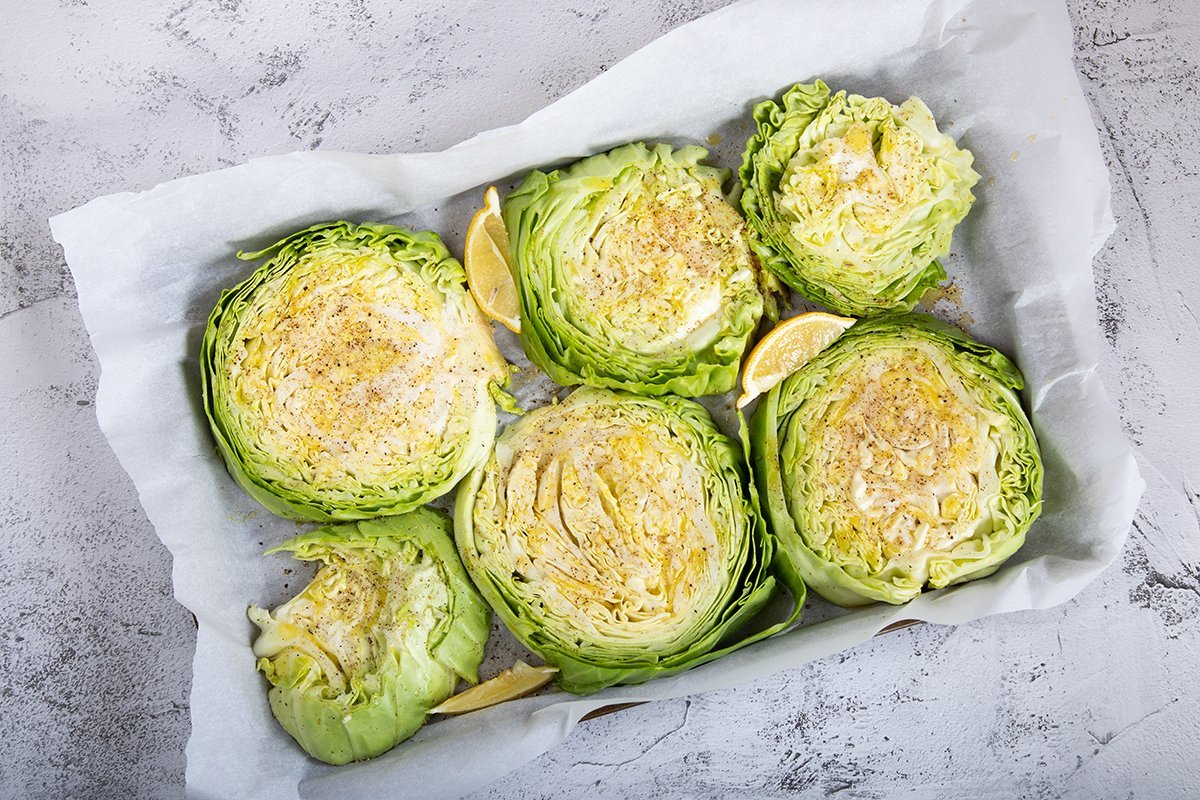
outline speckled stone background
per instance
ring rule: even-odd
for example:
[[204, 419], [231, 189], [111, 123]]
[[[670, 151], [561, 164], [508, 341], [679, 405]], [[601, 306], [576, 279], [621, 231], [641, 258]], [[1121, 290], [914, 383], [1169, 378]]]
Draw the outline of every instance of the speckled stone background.
[[[92, 405], [98, 374], [61, 251], [50, 239], [46, 218], [106, 192], [136, 189], [262, 155], [312, 148], [373, 152], [436, 150], [490, 127], [518, 121], [665, 31], [718, 6], [722, 0], [509, 3], [363, 0], [171, 0], [163, 3], [72, 0], [31, 5], [4, 0], [0, 73], [0, 734], [0, 798], [181, 797], [194, 621], [171, 597], [170, 562], [97, 426]], [[476, 798], [974, 797], [979, 798], [1194, 798], [1200, 796], [1200, 359], [1200, 70], [1200, 2], [1070, 0], [1078, 67], [1110, 168], [1118, 229], [1095, 263], [1104, 380], [1117, 402], [1149, 488], [1119, 562], [1069, 604], [1052, 610], [1009, 615], [955, 628], [925, 626], [882, 637], [851, 651], [739, 689], [636, 708], [587, 723], [564, 743]]]

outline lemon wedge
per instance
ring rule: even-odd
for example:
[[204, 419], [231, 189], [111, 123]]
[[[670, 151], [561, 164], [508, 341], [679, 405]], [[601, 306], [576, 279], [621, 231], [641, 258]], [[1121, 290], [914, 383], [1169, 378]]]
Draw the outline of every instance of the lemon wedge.
[[484, 197], [484, 206], [475, 213], [467, 232], [464, 251], [465, 270], [470, 291], [483, 312], [516, 333], [520, 332], [519, 304], [512, 266], [507, 232], [501, 216], [499, 196], [496, 187], [487, 188]]
[[737, 407], [741, 408], [795, 372], [840, 336], [856, 320], [824, 312], [808, 312], [790, 318], [779, 324], [757, 343], [743, 365], [742, 387], [743, 391], [737, 401]]
[[558, 671], [557, 667], [543, 666], [531, 666], [518, 659], [513, 667], [505, 670], [495, 677], [451, 697], [439, 705], [430, 710], [429, 714], [459, 714], [477, 710], [521, 697], [540, 688], [550, 681]]

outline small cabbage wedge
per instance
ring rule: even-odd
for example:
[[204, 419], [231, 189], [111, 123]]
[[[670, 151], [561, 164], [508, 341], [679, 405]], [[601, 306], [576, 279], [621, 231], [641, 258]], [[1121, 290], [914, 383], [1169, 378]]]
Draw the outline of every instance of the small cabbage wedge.
[[521, 340], [529, 358], [562, 386], [582, 384], [654, 395], [672, 393], [693, 397], [729, 391], [735, 386], [740, 359], [768, 304], [773, 314], [774, 296], [763, 284], [778, 285], [762, 271], [750, 246], [746, 224], [721, 190], [727, 172], [700, 164], [708, 151], [693, 145], [674, 150], [668, 145], [629, 144], [548, 174], [534, 170], [503, 202], [503, 219], [508, 232], [520, 304]]
[[238, 484], [272, 512], [285, 517], [323, 522], [404, 513], [446, 493], [489, 452], [498, 420], [493, 396], [508, 379], [507, 365], [494, 344], [490, 329], [468, 291], [463, 270], [434, 232], [411, 232], [391, 225], [339, 222], [313, 226], [244, 259], [273, 256], [244, 282], [221, 295], [203, 338], [201, 359], [204, 408], [225, 463]]
[[792, 87], [779, 102], [768, 100], [756, 106], [753, 115], [758, 131], [748, 140], [740, 173], [743, 189], [741, 206], [755, 234], [754, 243], [765, 267], [802, 295], [840, 313], [857, 317], [911, 311], [924, 293], [947, 276], [938, 259], [949, 252], [952, 232], [974, 203], [971, 189], [978, 181], [971, 153], [940, 132], [930, 110], [916, 97], [897, 107], [885, 100], [832, 92], [821, 80]]
[[[793, 572], [772, 573], [773, 544], [758, 513], [743, 450], [719, 432], [702, 405], [674, 396], [648, 397], [583, 387], [561, 403], [536, 410], [509, 427], [498, 439], [492, 455], [458, 488], [454, 531], [461, 556], [477, 586], [514, 635], [559, 671], [558, 684], [573, 693], [589, 693], [613, 684], [637, 683], [693, 667], [783, 629], [799, 618], [805, 590]], [[741, 629], [774, 595], [779, 580], [790, 590], [794, 605], [789, 619], [748, 635]]]
[[247, 615], [262, 630], [253, 645], [258, 667], [270, 681], [269, 703], [278, 722], [311, 756], [334, 765], [378, 756], [418, 731], [430, 710], [452, 695], [459, 678], [475, 684], [489, 632], [491, 612], [471, 583], [454, 548], [449, 517], [425, 507], [405, 515], [322, 528], [295, 538], [267, 552], [288, 551], [301, 560], [321, 562], [323, 566], [303, 592], [271, 612], [252, 606]]
[[778, 543], [808, 586], [833, 603], [851, 607], [878, 600], [899, 605], [916, 597], [926, 586], [935, 589], [990, 574], [1023, 545], [1026, 532], [1041, 510], [1043, 469], [1035, 435], [1016, 395], [1024, 382], [1017, 368], [997, 350], [972, 340], [957, 329], [921, 314], [859, 321], [824, 350], [764, 395], [750, 423], [753, 470]]

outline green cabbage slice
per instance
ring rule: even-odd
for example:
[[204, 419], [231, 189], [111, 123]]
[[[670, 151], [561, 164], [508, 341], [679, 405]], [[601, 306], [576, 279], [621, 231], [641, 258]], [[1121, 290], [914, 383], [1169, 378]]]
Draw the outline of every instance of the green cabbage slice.
[[925, 588], [936, 589], [990, 574], [1019, 549], [1042, 506], [1043, 467], [1034, 431], [1019, 402], [1022, 375], [1005, 356], [952, 327], [919, 314], [858, 322], [821, 353], [766, 394], [751, 419], [750, 434], [754, 472], [775, 537], [807, 585], [827, 599], [847, 607], [877, 601], [900, 604], [914, 598]]
[[291, 552], [297, 559], [320, 562], [321, 568], [303, 591], [271, 612], [253, 605], [247, 615], [261, 630], [252, 647], [259, 669], [270, 681], [269, 702], [277, 721], [311, 756], [334, 765], [378, 756], [418, 731], [429, 711], [452, 695], [460, 679], [476, 684], [489, 632], [490, 612], [463, 569], [452, 540], [450, 520], [444, 513], [420, 508], [403, 516], [325, 527], [290, 540], [268, 552]]
[[629, 144], [552, 172], [533, 171], [503, 202], [503, 218], [508, 232], [520, 302], [522, 343], [530, 359], [559, 383], [623, 389], [643, 394], [674, 393], [693, 397], [729, 391], [735, 385], [740, 359], [765, 310], [774, 313], [773, 280], [762, 271], [750, 245], [745, 223], [721, 189], [728, 173], [700, 163], [708, 152], [702, 148]]
[[433, 232], [413, 232], [390, 225], [337, 222], [303, 230], [248, 258], [272, 257], [246, 280], [222, 295], [208, 322], [201, 353], [203, 400], [208, 419], [228, 469], [242, 487], [272, 512], [286, 517], [324, 522], [404, 513], [446, 493], [485, 456], [494, 438], [497, 416], [492, 393], [507, 382], [506, 364], [492, 340], [491, 330], [468, 292], [463, 269]]
[[975, 201], [971, 189], [978, 181], [971, 153], [940, 132], [929, 108], [915, 97], [895, 107], [885, 100], [832, 91], [819, 80], [790, 88], [779, 101], [769, 100], [754, 107], [755, 133], [747, 142], [740, 173], [743, 189], [741, 205], [754, 233], [754, 243], [765, 267], [804, 296], [842, 314], [858, 317], [911, 311], [925, 292], [947, 276], [938, 259], [949, 253], [952, 233]]
[[[805, 590], [792, 573], [776, 576], [772, 564], [775, 545], [765, 531], [749, 479], [744, 450], [719, 432], [702, 405], [673, 396], [649, 397], [583, 387], [562, 402], [530, 413], [501, 434], [491, 455], [459, 488], [455, 512], [456, 541], [467, 569], [494, 610], [518, 639], [559, 671], [559, 684], [570, 692], [588, 693], [613, 684], [637, 683], [692, 667], [789, 626], [798, 617]], [[793, 596], [793, 610], [788, 620], [749, 634], [744, 627], [773, 596], [781, 580]]]

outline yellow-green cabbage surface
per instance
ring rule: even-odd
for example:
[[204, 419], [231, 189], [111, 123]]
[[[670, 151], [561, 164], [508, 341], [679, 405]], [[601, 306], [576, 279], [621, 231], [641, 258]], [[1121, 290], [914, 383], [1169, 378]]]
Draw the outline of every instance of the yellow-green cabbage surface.
[[223, 294], [211, 316], [203, 341], [201, 360], [205, 409], [224, 460], [238, 484], [274, 513], [287, 517], [320, 521], [359, 519], [406, 512], [446, 493], [486, 455], [495, 436], [496, 412], [492, 395], [507, 379], [507, 366], [467, 288], [463, 269], [433, 232], [414, 232], [388, 225], [339, 222], [307, 228], [248, 258], [273, 256], [244, 282]]
[[834, 93], [820, 80], [788, 89], [779, 102], [768, 100], [755, 107], [753, 115], [758, 131], [748, 140], [740, 173], [743, 189], [741, 206], [755, 234], [754, 242], [765, 267], [806, 297], [840, 313], [858, 317], [912, 310], [923, 294], [947, 275], [937, 259], [949, 253], [952, 231], [968, 212], [974, 200], [971, 190], [980, 177], [972, 168], [973, 156], [940, 131], [929, 108], [915, 97], [896, 107], [884, 99]]
[[534, 171], [503, 202], [503, 217], [509, 236], [520, 303], [521, 339], [528, 357], [561, 385], [583, 384], [653, 394], [674, 393], [692, 397], [724, 392], [734, 388], [741, 357], [770, 299], [762, 284], [766, 279], [749, 244], [745, 223], [720, 188], [728, 173], [699, 163], [708, 153], [702, 148], [630, 144], [549, 173]]
[[926, 588], [937, 588], [988, 575], [1022, 546], [1026, 532], [1041, 510], [1043, 469], [1036, 438], [1016, 394], [1024, 381], [1015, 366], [995, 349], [974, 341], [955, 328], [920, 314], [857, 322], [835, 342], [764, 396], [749, 425], [755, 476], [777, 542], [808, 586], [834, 603], [850, 606], [876, 601], [903, 604]]
[[464, 563], [479, 589], [516, 637], [558, 669], [560, 686], [581, 694], [617, 683], [635, 683], [695, 666], [781, 629], [798, 617], [804, 590], [791, 572], [780, 576], [793, 595], [795, 611], [789, 620], [749, 636], [738, 632], [777, 590], [771, 563], [775, 547], [763, 528], [750, 488], [743, 449], [718, 431], [702, 405], [673, 396], [647, 397], [583, 387], [561, 403], [536, 410], [509, 427], [498, 439], [493, 454], [459, 487], [455, 515], [456, 538]]
[[268, 552], [289, 551], [299, 559], [323, 564], [306, 589], [273, 611], [251, 606], [247, 615], [261, 630], [252, 647], [259, 668], [270, 682], [269, 703], [278, 722], [311, 756], [335, 765], [377, 756], [418, 731], [430, 710], [452, 694], [460, 678], [475, 684], [489, 632], [490, 611], [466, 575], [453, 544], [449, 517], [428, 508], [404, 515], [322, 528], [291, 540]]

